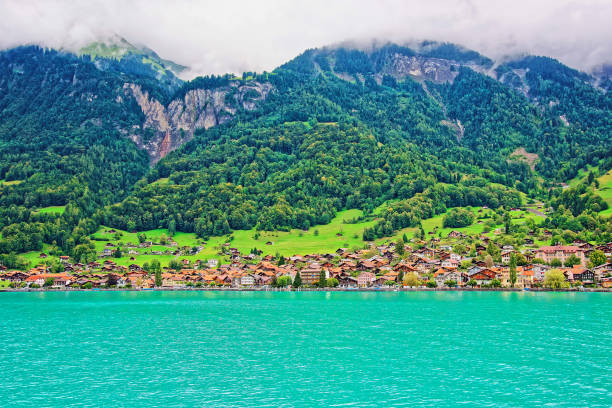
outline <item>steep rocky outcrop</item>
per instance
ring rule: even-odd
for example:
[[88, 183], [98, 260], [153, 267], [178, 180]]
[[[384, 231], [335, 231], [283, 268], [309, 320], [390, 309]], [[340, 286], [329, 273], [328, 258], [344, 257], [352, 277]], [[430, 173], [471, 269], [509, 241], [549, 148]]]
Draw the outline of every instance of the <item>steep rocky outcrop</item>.
[[151, 158], [151, 163], [155, 163], [172, 151], [191, 139], [197, 129], [207, 129], [228, 121], [234, 116], [238, 109], [252, 110], [256, 109], [258, 104], [267, 97], [272, 88], [271, 84], [252, 81], [245, 84], [237, 81], [231, 81], [227, 86], [211, 89], [196, 89], [188, 91], [183, 98], [173, 100], [166, 106], [151, 96], [137, 84], [129, 83], [124, 84], [125, 96], [134, 98], [142, 110], [145, 119], [141, 126], [130, 133], [130, 138], [142, 149], [146, 150]]
[[435, 58], [420, 56], [408, 56], [397, 53], [392, 56], [387, 64], [381, 69], [381, 74], [391, 75], [397, 79], [408, 77], [420, 80], [427, 80], [437, 83], [452, 82], [459, 73], [459, 67], [464, 66], [468, 67], [478, 72], [486, 74], [490, 70], [486, 67], [472, 62], [464, 63], [446, 59]]

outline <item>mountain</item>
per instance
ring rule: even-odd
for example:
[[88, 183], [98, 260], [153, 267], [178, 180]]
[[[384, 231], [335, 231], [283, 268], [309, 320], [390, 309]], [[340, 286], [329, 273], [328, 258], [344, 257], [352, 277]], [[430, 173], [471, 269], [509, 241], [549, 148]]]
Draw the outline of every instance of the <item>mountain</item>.
[[177, 77], [188, 68], [172, 61], [161, 58], [156, 52], [145, 46], [135, 46], [120, 36], [115, 35], [104, 41], [93, 43], [81, 48], [76, 54], [80, 56], [84, 55], [89, 56], [97, 67], [102, 70], [111, 70], [117, 72], [126, 73], [154, 79], [162, 86], [172, 91], [176, 90], [184, 82]]
[[[269, 73], [201, 77], [185, 82], [175, 76], [179, 68], [144, 47], [136, 47], [122, 39], [88, 46], [78, 54], [28, 46], [0, 52], [0, 253], [18, 253], [47, 244], [78, 259], [88, 260], [93, 246], [88, 236], [102, 224], [133, 231], [167, 227], [208, 237], [241, 229], [284, 230], [328, 223], [339, 210], [358, 208], [378, 221], [363, 239], [385, 236], [453, 207], [483, 205], [496, 209], [520, 206], [526, 199], [547, 201], [560, 213], [546, 226], [586, 234], [599, 240], [611, 237], [610, 224], [596, 214], [608, 206], [584, 188], [562, 195], [553, 186], [573, 178], [589, 164], [604, 172], [612, 166], [612, 101], [603, 79], [568, 68], [554, 59], [529, 56], [498, 62], [454, 44], [424, 42], [406, 45], [381, 44], [361, 49], [346, 44], [309, 50]], [[66, 206], [63, 215], [36, 211], [47, 206]]]

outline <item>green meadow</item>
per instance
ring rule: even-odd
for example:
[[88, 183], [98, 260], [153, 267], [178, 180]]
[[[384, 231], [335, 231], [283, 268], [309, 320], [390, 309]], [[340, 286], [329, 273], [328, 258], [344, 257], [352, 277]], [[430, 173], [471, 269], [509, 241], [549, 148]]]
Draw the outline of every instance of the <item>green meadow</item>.
[[63, 214], [65, 211], [66, 206], [50, 206], [48, 207], [41, 208], [35, 211], [38, 213], [50, 213]]
[[[217, 259], [221, 264], [229, 261], [228, 257], [220, 253], [223, 245], [229, 243], [230, 247], [236, 248], [242, 253], [249, 253], [254, 247], [262, 251], [263, 255], [278, 254], [285, 256], [319, 253], [333, 253], [339, 248], [363, 248], [366, 244], [362, 239], [363, 230], [374, 225], [377, 221], [376, 216], [386, 203], [374, 210], [374, 217], [365, 221], [350, 223], [354, 219], [363, 216], [363, 211], [355, 209], [338, 212], [336, 216], [329, 224], [313, 227], [307, 230], [275, 231], [238, 230], [229, 235], [213, 237], [206, 241], [199, 238], [193, 233], [176, 232], [171, 238], [167, 229], [159, 229], [144, 231], [147, 240], [159, 244], [163, 235], [172, 239], [177, 245], [154, 245], [148, 248], [129, 248], [125, 245], [139, 243], [137, 234], [104, 226], [91, 236], [97, 252], [101, 253], [106, 247], [107, 242], [114, 244], [109, 249], [121, 248], [122, 256], [118, 258], [111, 256], [102, 259], [108, 259], [120, 265], [127, 266], [134, 263], [141, 265], [156, 259], [165, 267], [174, 259], [187, 259], [192, 262], [198, 260]], [[454, 230], [470, 235], [484, 234], [493, 237], [496, 229], [503, 229], [503, 224], [496, 225], [489, 233], [484, 233], [485, 225], [495, 215], [492, 210], [479, 207], [472, 207], [476, 219], [472, 225], [461, 228], [442, 228], [445, 213], [423, 220], [422, 224], [426, 234], [426, 239], [436, 237], [444, 237]], [[402, 238], [405, 233], [411, 239], [418, 228], [407, 228], [397, 232], [394, 236], [382, 238], [376, 241], [377, 244], [392, 242]], [[526, 211], [512, 211], [513, 224], [522, 224], [529, 218], [533, 218], [537, 222], [543, 218]], [[39, 258], [40, 252], [33, 251], [21, 255], [29, 261], [31, 266], [44, 263], [44, 259]], [[196, 255], [176, 255], [172, 253], [184, 247], [204, 247]], [[47, 207], [39, 211], [63, 211], [64, 207]], [[46, 261], [58, 260], [58, 257], [49, 256]], [[45, 245], [42, 252], [49, 253], [49, 246]], [[159, 251], [163, 254], [152, 254], [151, 251]], [[127, 251], [136, 252], [131, 254]]]
[[599, 188], [595, 192], [599, 195], [605, 200], [609, 207], [607, 210], [600, 212], [600, 214], [608, 216], [612, 215], [612, 170], [606, 173], [606, 174], [602, 176], [597, 179], [599, 183]]

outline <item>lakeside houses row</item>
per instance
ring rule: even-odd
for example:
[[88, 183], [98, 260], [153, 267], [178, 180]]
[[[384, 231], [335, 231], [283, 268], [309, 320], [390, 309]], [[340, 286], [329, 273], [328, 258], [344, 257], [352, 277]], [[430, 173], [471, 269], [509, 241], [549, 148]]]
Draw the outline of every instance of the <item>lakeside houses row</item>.
[[[286, 259], [286, 263], [279, 265], [277, 259], [270, 255], [258, 258], [252, 254], [241, 256], [237, 249], [231, 248], [232, 260], [230, 264], [216, 265], [216, 261], [197, 261], [192, 265], [188, 259], [182, 259], [183, 268], [177, 271], [164, 267], [161, 276], [161, 286], [169, 288], [215, 286], [245, 288], [274, 286], [281, 276], [288, 276], [292, 283], [299, 272], [303, 286], [316, 286], [321, 279], [334, 278], [333, 285], [349, 288], [358, 288], [382, 286], [405, 286], [404, 278], [413, 273], [419, 280], [438, 287], [452, 286], [488, 286], [495, 281], [505, 287], [511, 287], [509, 257], [515, 250], [511, 247], [501, 247], [502, 263], [489, 265], [485, 261], [463, 256], [452, 252], [452, 245], [442, 245], [438, 248], [423, 247], [413, 251], [409, 245], [404, 246], [405, 255], [400, 257], [394, 243], [354, 252], [342, 247], [332, 254], [293, 256]], [[89, 288], [112, 287], [151, 288], [155, 286], [155, 276], [135, 263], [127, 267], [118, 265], [111, 260], [86, 264], [70, 264], [68, 257], [62, 257], [64, 272], [50, 274], [45, 266], [39, 266], [26, 271], [10, 271], [0, 266], [0, 279], [11, 282], [13, 287]], [[563, 262], [573, 255], [580, 259], [580, 264], [560, 269], [568, 282], [612, 287], [612, 242], [596, 247], [587, 243], [563, 246], [548, 246], [522, 252], [528, 264], [516, 267], [516, 281], [513, 287], [526, 288], [540, 286], [551, 266], [531, 262], [538, 258], [550, 263], [554, 258]], [[605, 253], [607, 263], [591, 268], [587, 267], [589, 253], [597, 248]], [[469, 261], [469, 267], [461, 268], [463, 261]], [[478, 252], [487, 251], [483, 246], [475, 248]]]

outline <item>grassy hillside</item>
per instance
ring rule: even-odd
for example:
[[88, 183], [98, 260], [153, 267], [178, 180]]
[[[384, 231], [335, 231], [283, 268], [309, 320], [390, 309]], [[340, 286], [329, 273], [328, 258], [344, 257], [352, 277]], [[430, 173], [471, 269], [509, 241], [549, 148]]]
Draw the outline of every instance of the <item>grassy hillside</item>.
[[[120, 259], [113, 256], [99, 259], [109, 259], [120, 265], [127, 266], [134, 263], [141, 265], [156, 259], [165, 267], [174, 259], [187, 259], [193, 262], [197, 260], [217, 259], [221, 263], [229, 263], [229, 257], [220, 254], [221, 246], [226, 243], [244, 254], [255, 248], [261, 250], [264, 254], [280, 254], [284, 256], [331, 253], [342, 247], [354, 249], [361, 248], [366, 244], [362, 239], [363, 230], [375, 224], [376, 218], [356, 223], [345, 223], [363, 215], [363, 211], [354, 209], [341, 211], [329, 224], [312, 228], [305, 231], [296, 229], [287, 232], [281, 231], [260, 231], [258, 235], [256, 229], [235, 231], [231, 234], [209, 238], [208, 242], [198, 238], [194, 233], [177, 232], [171, 238], [177, 245], [154, 245], [149, 248], [127, 248], [126, 244], [138, 244], [138, 234], [102, 226], [99, 231], [92, 235], [97, 252], [100, 253], [106, 248], [114, 249], [119, 247], [123, 250]], [[475, 224], [462, 228], [442, 228], [445, 213], [422, 221], [427, 239], [437, 237], [445, 238], [451, 230], [456, 230], [472, 236], [482, 234], [493, 237], [504, 228], [502, 224], [496, 224], [485, 234], [485, 226], [489, 224], [494, 215], [492, 210], [479, 207], [472, 207], [475, 217]], [[50, 248], [47, 244], [42, 251], [33, 251], [22, 254], [33, 266], [46, 262], [50, 263], [58, 260], [58, 256], [49, 256], [46, 260], [39, 257], [41, 252], [49, 254]], [[528, 211], [518, 210], [512, 212], [513, 224], [523, 224], [527, 218], [533, 218], [538, 221], [543, 219]], [[407, 228], [397, 232], [394, 236], [380, 239], [374, 243], [395, 242], [405, 234], [412, 239], [418, 228]], [[148, 241], [159, 243], [163, 235], [169, 236], [168, 229], [155, 229], [144, 232]], [[183, 254], [173, 255], [174, 252], [184, 247], [202, 247], [196, 254], [188, 255]], [[374, 210], [374, 217], [381, 209], [386, 203]], [[138, 254], [129, 254], [128, 250], [136, 251]], [[151, 251], [159, 251], [163, 254], [152, 254]], [[106, 247], [106, 243], [112, 243], [114, 247]]]
[[609, 207], [607, 210], [601, 212], [600, 214], [608, 216], [612, 214], [612, 170], [597, 179], [599, 183], [599, 187], [595, 192], [605, 200]]

